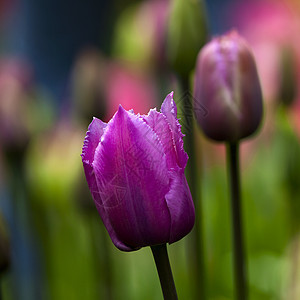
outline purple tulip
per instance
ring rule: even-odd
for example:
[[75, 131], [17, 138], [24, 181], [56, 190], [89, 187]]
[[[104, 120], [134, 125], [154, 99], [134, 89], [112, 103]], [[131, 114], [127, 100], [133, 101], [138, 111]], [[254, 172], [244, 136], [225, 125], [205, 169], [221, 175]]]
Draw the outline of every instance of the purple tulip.
[[[214, 39], [201, 50], [198, 56], [196, 68], [194, 100], [194, 109], [197, 120], [206, 135], [210, 138], [219, 141], [224, 141], [235, 142], [250, 135], [255, 132], [261, 122], [262, 114], [262, 94], [254, 58], [246, 41], [236, 32], [233, 31], [228, 34]], [[203, 114], [204, 109], [209, 113]]]
[[107, 124], [96, 118], [90, 124], [83, 146], [82, 157], [86, 178], [98, 211], [109, 234], [115, 246], [124, 251], [133, 251], [145, 246], [176, 242], [190, 232], [193, 226], [195, 217], [194, 206], [184, 172], [188, 157], [183, 148], [183, 137], [177, 117], [177, 109], [173, 99], [173, 93], [169, 93], [161, 107], [161, 113], [152, 108], [147, 115], [136, 115], [131, 111], [125, 111], [121, 105], [113, 117]]

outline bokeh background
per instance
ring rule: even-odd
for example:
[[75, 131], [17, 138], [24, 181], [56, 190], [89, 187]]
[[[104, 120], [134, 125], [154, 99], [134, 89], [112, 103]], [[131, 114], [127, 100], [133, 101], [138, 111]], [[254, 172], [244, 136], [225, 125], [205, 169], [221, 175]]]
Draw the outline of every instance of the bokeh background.
[[[242, 143], [241, 155], [244, 232], [247, 260], [250, 299], [300, 299], [300, 87], [300, 4], [298, 0], [225, 1], [141, 0], [97, 0], [0, 0], [0, 283], [3, 299], [161, 299], [162, 295], [150, 247], [126, 254], [114, 248], [101, 222], [85, 181], [80, 155], [85, 133], [93, 115], [108, 122], [120, 103], [127, 109], [133, 108], [136, 113], [147, 113], [150, 108], [159, 107], [167, 93], [174, 90], [180, 118], [185, 122], [184, 108], [180, 109], [183, 98], [191, 97], [196, 56], [201, 47], [214, 36], [235, 28], [245, 37], [251, 46], [256, 59], [264, 97], [264, 121], [258, 135]], [[194, 146], [194, 159], [197, 167], [192, 179], [196, 188], [194, 199], [197, 210], [197, 225], [189, 236], [168, 247], [179, 299], [198, 299], [204, 288], [206, 299], [215, 300], [233, 299], [232, 249], [229, 195], [225, 157], [225, 146], [207, 141], [193, 120], [184, 128], [188, 152], [192, 139]], [[197, 251], [201, 251], [204, 265], [198, 266]]]

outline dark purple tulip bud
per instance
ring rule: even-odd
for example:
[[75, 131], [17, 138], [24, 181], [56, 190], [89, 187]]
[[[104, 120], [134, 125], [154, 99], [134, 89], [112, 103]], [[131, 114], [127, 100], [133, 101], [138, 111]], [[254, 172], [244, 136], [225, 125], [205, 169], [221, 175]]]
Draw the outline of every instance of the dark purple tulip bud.
[[177, 117], [177, 109], [171, 92], [166, 98], [161, 107], [161, 113], [153, 109], [146, 115], [136, 115], [131, 111], [127, 111], [120, 107], [113, 117], [107, 124], [95, 117], [90, 125], [83, 146], [82, 157], [86, 178], [98, 211], [113, 242], [120, 250], [129, 251], [136, 250], [144, 246], [149, 246], [166, 243], [174, 243], [189, 233], [193, 226], [195, 215], [194, 206], [184, 172], [188, 157], [183, 148], [183, 137]]
[[236, 32], [233, 31], [226, 35], [215, 38], [204, 47], [200, 52], [197, 59], [195, 82], [194, 101], [194, 109], [197, 121], [207, 136], [213, 140], [234, 142], [240, 139], [247, 137], [255, 132], [261, 122], [262, 116], [262, 94], [254, 58], [246, 41]]

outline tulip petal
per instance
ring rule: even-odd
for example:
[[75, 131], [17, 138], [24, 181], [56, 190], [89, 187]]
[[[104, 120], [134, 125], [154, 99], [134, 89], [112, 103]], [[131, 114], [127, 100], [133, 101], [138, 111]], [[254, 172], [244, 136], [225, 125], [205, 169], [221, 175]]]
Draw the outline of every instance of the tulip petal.
[[177, 108], [175, 103], [173, 99], [173, 92], [169, 93], [171, 94], [168, 94], [161, 106], [161, 111], [166, 117], [170, 125], [170, 126], [175, 144], [177, 154], [178, 158], [179, 166], [184, 169], [187, 163], [188, 157], [188, 156], [184, 150], [183, 143], [183, 136], [184, 136], [181, 131], [181, 126], [177, 118]]
[[168, 115], [171, 115], [177, 118], [177, 107], [173, 99], [174, 93], [173, 91], [167, 95], [163, 102], [161, 106], [161, 112], [167, 116], [168, 118]]
[[161, 113], [157, 112], [155, 109], [151, 109], [147, 116], [142, 116], [145, 121], [152, 129], [157, 135], [163, 147], [163, 150], [166, 155], [168, 169], [173, 168], [178, 165], [178, 160], [176, 150], [175, 143], [173, 139], [172, 132], [169, 124], [166, 118], [166, 116]]
[[170, 185], [170, 189], [165, 198], [170, 212], [171, 218], [171, 227], [169, 243], [173, 243], [179, 240], [189, 233], [193, 227], [195, 219], [195, 211], [193, 202], [191, 194], [184, 174], [184, 170], [179, 168], [176, 170], [171, 170], [169, 174], [171, 182]]
[[89, 127], [85, 138], [81, 156], [82, 156], [82, 160], [87, 163], [92, 163], [94, 159], [94, 154], [97, 147], [104, 132], [104, 130], [107, 125], [107, 124], [103, 122], [99, 119], [94, 117]]
[[97, 207], [102, 218], [107, 218], [117, 237], [111, 237], [115, 245], [121, 249], [118, 243], [121, 241], [132, 250], [146, 245], [164, 243], [168, 241], [170, 233], [170, 214], [165, 200], [165, 196], [169, 189], [169, 180], [166, 175], [168, 172], [165, 154], [162, 155], [163, 147], [156, 134], [146, 123], [142, 118], [126, 111], [120, 106], [118, 111], [108, 125], [98, 147], [97, 147], [93, 164], [97, 180], [98, 190], [103, 192], [97, 200]]
[[91, 192], [97, 208], [102, 218], [104, 225], [107, 229], [112, 239], [116, 241], [116, 246], [121, 249], [125, 251], [132, 250], [125, 245], [120, 241], [116, 238], [116, 234], [103, 210], [103, 208], [98, 206], [97, 203], [101, 202], [101, 195], [98, 189], [94, 170], [92, 165], [94, 158], [95, 151], [98, 145], [103, 134], [107, 124], [96, 118], [95, 117], [89, 126], [87, 134], [84, 143], [82, 151], [82, 157], [84, 169], [89, 188]]

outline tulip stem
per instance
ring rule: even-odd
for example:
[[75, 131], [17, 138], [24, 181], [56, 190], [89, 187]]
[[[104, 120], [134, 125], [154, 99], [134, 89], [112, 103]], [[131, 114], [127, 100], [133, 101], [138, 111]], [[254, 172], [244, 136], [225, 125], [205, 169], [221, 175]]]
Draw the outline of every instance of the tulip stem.
[[231, 199], [232, 220], [233, 240], [234, 264], [234, 276], [236, 292], [236, 299], [241, 300], [246, 300], [247, 298], [246, 273], [246, 269], [244, 253], [244, 248], [242, 234], [242, 224], [241, 201], [240, 185], [239, 162], [239, 143], [229, 143], [227, 150], [227, 161], [229, 170]]
[[[193, 288], [193, 299], [197, 299], [206, 300], [205, 268], [204, 257], [205, 256], [204, 249], [204, 238], [202, 218], [201, 185], [198, 183], [201, 182], [201, 169], [197, 165], [195, 149], [194, 126], [194, 116], [192, 98], [190, 92], [189, 78], [186, 76], [181, 78], [182, 89], [185, 94], [183, 106], [184, 123], [186, 132], [183, 132], [187, 135], [184, 137], [185, 141], [186, 151], [189, 157], [189, 161], [187, 165], [186, 172], [187, 178], [194, 203], [196, 215], [195, 226], [190, 234], [189, 265], [191, 272], [193, 275], [193, 280], [191, 280]], [[197, 152], [198, 156], [200, 157], [202, 153]], [[196, 149], [200, 151], [202, 150]]]
[[151, 246], [151, 248], [155, 262], [160, 281], [161, 286], [163, 294], [165, 300], [174, 300], [178, 299], [174, 281], [169, 260], [166, 244], [160, 244], [162, 245]]

